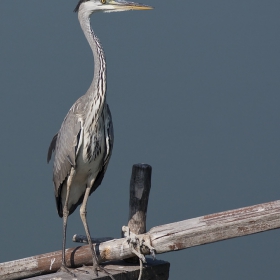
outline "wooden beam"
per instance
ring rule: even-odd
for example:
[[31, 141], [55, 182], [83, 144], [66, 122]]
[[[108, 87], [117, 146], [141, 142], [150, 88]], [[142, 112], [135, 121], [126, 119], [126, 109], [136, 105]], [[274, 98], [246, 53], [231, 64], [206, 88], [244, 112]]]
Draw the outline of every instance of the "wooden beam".
[[[173, 251], [236, 237], [252, 234], [269, 230], [280, 228], [280, 200], [272, 202], [266, 203], [224, 212], [209, 215], [165, 225], [154, 227], [148, 233], [140, 235], [147, 241], [151, 241], [151, 245], [155, 248], [157, 254]], [[4, 263], [0, 264], [0, 280], [6, 280], [19, 279], [54, 272], [58, 270], [61, 264], [61, 251], [45, 254], [29, 258]], [[121, 238], [94, 245], [100, 262], [129, 258], [133, 256], [125, 239]], [[67, 250], [66, 255], [67, 265], [74, 267], [91, 264], [91, 252], [89, 246], [87, 245], [81, 247], [73, 248]]]
[[[125, 279], [134, 280], [138, 280], [139, 272], [139, 265], [132, 264], [128, 264], [123, 261], [116, 261], [112, 262], [108, 262], [102, 266], [117, 280]], [[147, 259], [147, 264], [143, 268], [143, 272], [141, 280], [151, 280], [149, 279], [158, 280], [168, 280], [169, 276], [169, 271], [170, 265], [168, 262], [162, 261], [157, 260]], [[97, 277], [93, 272], [92, 266], [88, 266], [73, 270], [76, 276], [76, 279], [83, 280], [110, 280], [107, 274], [103, 272], [99, 272]], [[64, 272], [58, 272], [50, 275], [38, 276], [28, 279], [37, 280], [72, 280], [73, 278], [68, 274]]]
[[280, 200], [276, 201], [228, 211], [213, 214], [178, 222], [152, 228], [148, 233], [150, 237], [152, 245], [158, 254], [166, 252], [184, 249], [191, 247], [219, 241], [232, 238], [253, 234], [278, 228], [280, 228]]

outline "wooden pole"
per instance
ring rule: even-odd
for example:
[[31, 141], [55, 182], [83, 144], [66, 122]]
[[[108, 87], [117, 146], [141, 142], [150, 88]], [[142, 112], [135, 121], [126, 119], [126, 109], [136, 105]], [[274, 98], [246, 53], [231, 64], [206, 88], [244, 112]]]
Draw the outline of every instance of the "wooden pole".
[[[145, 164], [136, 164], [132, 166], [132, 171], [130, 183], [130, 196], [129, 209], [128, 226], [130, 231], [138, 235], [146, 233], [146, 222], [148, 203], [149, 199], [149, 195], [151, 187], [151, 182], [152, 166]], [[126, 262], [131, 263], [139, 263], [139, 258], [135, 255], [134, 257], [125, 259]], [[123, 232], [121, 237], [124, 237]]]
[[[280, 200], [276, 201], [223, 212], [213, 214], [165, 225], [155, 227], [145, 234], [140, 235], [155, 248], [157, 254], [184, 249], [190, 247], [219, 241], [227, 239], [256, 233], [274, 229], [280, 228]], [[54, 272], [58, 270], [61, 264], [61, 251], [55, 252], [0, 264], [0, 280], [7, 280], [20, 279]], [[124, 259], [133, 257], [130, 248], [123, 238], [100, 243], [95, 245], [97, 254], [100, 262]], [[84, 246], [68, 249], [66, 253], [67, 264], [76, 267], [92, 264], [92, 255], [88, 244]], [[147, 250], [144, 254], [150, 254]]]
[[145, 164], [135, 164], [132, 168], [132, 172], [130, 184], [130, 198], [129, 211], [128, 226], [133, 233], [138, 234], [142, 234], [146, 232], [146, 220], [148, 203], [151, 186], [151, 182], [152, 166]]

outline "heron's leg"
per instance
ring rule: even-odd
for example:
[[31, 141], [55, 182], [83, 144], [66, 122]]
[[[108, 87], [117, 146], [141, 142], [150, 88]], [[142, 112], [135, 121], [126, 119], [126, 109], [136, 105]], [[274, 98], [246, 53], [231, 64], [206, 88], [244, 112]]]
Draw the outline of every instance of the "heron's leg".
[[67, 207], [64, 206], [63, 211], [63, 237], [62, 254], [62, 265], [66, 266], [65, 254], [66, 240], [67, 223], [69, 212], [67, 208]]
[[103, 271], [113, 280], [115, 280], [114, 278], [106, 269], [99, 266], [97, 256], [91, 240], [91, 236], [89, 230], [86, 218], [86, 213], [87, 215], [86, 209], [87, 201], [90, 193], [91, 187], [94, 184], [92, 183], [91, 182], [90, 187], [87, 187], [85, 193], [84, 197], [83, 202], [80, 208], [80, 214], [85, 230], [88, 241], [88, 243], [91, 249], [93, 261], [93, 268], [94, 272], [98, 277], [98, 269], [102, 270]]
[[71, 183], [72, 179], [72, 173], [74, 172], [71, 172], [69, 177], [67, 181], [67, 187], [65, 203], [63, 209], [63, 236], [62, 255], [62, 262], [60, 270], [61, 271], [67, 272], [69, 274], [73, 277], [76, 277], [74, 273], [73, 273], [67, 268], [66, 263], [65, 255], [66, 243], [66, 238], [67, 222], [69, 214], [68, 205], [70, 190]]
[[90, 234], [86, 218], [87, 211], [86, 213], [86, 207], [88, 199], [90, 193], [91, 187], [87, 187], [85, 193], [84, 197], [83, 202], [80, 208], [80, 214], [85, 230], [89, 245], [91, 249], [93, 260], [93, 269], [96, 275], [98, 275], [97, 270], [98, 266], [99, 268], [97, 257], [92, 243]]

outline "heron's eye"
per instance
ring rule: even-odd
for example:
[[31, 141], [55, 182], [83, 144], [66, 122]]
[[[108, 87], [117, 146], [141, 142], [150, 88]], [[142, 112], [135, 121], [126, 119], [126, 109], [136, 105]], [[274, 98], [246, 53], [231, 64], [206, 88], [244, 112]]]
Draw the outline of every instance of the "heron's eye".
[[101, 3], [104, 4], [106, 3], [106, 0], [100, 0]]

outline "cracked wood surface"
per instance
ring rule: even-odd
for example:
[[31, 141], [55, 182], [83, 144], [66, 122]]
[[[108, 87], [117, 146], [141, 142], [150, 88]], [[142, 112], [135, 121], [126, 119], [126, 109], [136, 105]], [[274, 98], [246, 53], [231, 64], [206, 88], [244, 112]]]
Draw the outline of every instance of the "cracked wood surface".
[[280, 228], [280, 201], [266, 203], [252, 206], [233, 210], [217, 213], [200, 217], [169, 224], [152, 228], [149, 232], [152, 245], [156, 250], [158, 254], [171, 251], [178, 250], [223, 240], [247, 235], [274, 229]]
[[[142, 235], [147, 241], [150, 240], [152, 245], [155, 249], [157, 254], [178, 250], [227, 239], [279, 228], [280, 228], [280, 201], [275, 201], [247, 207], [213, 214], [169, 224], [158, 226], [153, 228], [147, 233]], [[38, 275], [56, 272], [59, 268], [61, 264], [61, 251], [45, 254], [29, 258], [4, 263], [0, 264], [0, 279], [5, 280], [20, 279]], [[95, 245], [97, 254], [100, 262], [124, 259], [129, 258], [133, 256], [124, 238], [112, 240]], [[91, 253], [88, 245], [69, 249], [67, 249], [66, 254], [67, 265], [74, 267], [79, 267], [83, 265], [91, 265]]]

